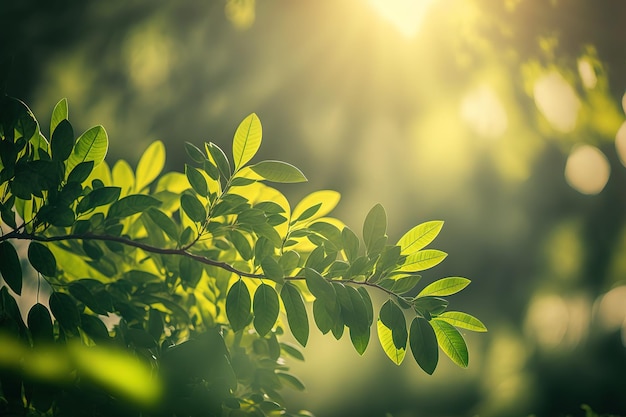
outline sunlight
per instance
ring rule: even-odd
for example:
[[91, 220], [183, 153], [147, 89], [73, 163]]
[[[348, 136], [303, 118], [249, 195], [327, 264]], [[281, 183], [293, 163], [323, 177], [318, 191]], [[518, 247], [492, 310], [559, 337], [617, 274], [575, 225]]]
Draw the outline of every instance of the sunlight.
[[483, 85], [469, 92], [462, 101], [461, 106], [461, 116], [474, 132], [480, 136], [490, 139], [494, 139], [500, 137], [506, 129], [508, 124], [508, 120], [506, 112], [502, 103], [491, 87]]
[[435, 0], [369, 0], [369, 2], [380, 15], [389, 21], [406, 37], [411, 38], [416, 35], [429, 7]]
[[565, 168], [565, 177], [568, 183], [576, 190], [584, 194], [598, 194], [605, 186], [608, 181], [610, 173], [610, 166], [606, 157], [598, 148], [588, 145], [583, 145], [575, 148], [570, 154], [567, 160]]
[[567, 132], [572, 131], [575, 127], [578, 115], [581, 105], [580, 101], [571, 85], [557, 71], [553, 71], [541, 77], [535, 84], [533, 92], [536, 104], [541, 113], [556, 130], [563, 132]]

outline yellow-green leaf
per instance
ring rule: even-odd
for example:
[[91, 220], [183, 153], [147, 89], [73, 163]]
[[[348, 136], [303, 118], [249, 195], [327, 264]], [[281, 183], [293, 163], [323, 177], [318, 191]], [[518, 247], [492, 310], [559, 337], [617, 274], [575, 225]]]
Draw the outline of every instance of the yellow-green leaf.
[[430, 284], [423, 289], [416, 297], [433, 296], [448, 296], [456, 293], [460, 291], [472, 282], [469, 279], [461, 277], [449, 277], [440, 279]]
[[157, 178], [165, 166], [165, 158], [166, 154], [164, 144], [158, 140], [153, 142], [152, 142], [144, 152], [138, 163], [136, 171], [136, 176], [135, 191], [139, 192]]
[[435, 239], [442, 229], [444, 222], [442, 221], [429, 221], [416, 226], [403, 235], [398, 242], [397, 245], [401, 247], [401, 254], [408, 254], [416, 252], [424, 248]]
[[430, 322], [435, 332], [438, 344], [447, 356], [456, 364], [461, 367], [466, 368], [469, 362], [469, 357], [466, 344], [462, 336], [456, 328], [444, 320], [434, 319]]
[[395, 345], [393, 339], [393, 334], [391, 329], [384, 325], [379, 318], [377, 321], [377, 332], [379, 341], [385, 353], [396, 365], [400, 365], [403, 361], [406, 353], [406, 349], [402, 348], [398, 349]]
[[86, 131], [79, 137], [67, 162], [66, 170], [71, 171], [74, 166], [81, 162], [88, 161], [94, 161], [94, 166], [99, 165], [105, 158], [108, 148], [109, 143], [107, 134], [103, 126], [96, 126]]
[[458, 328], [462, 328], [467, 330], [479, 332], [486, 332], [487, 330], [486, 326], [477, 318], [469, 314], [463, 312], [455, 311], [448, 311], [450, 312], [445, 312], [438, 316], [436, 319], [444, 321]]
[[235, 133], [233, 141], [233, 155], [235, 170], [237, 170], [242, 167], [254, 157], [260, 147], [262, 139], [262, 127], [258, 116], [254, 113], [252, 113], [243, 120], [238, 127]]
[[409, 255], [402, 266], [398, 271], [405, 271], [415, 272], [425, 270], [433, 267], [439, 264], [447, 257], [447, 253], [437, 250], [422, 250]]

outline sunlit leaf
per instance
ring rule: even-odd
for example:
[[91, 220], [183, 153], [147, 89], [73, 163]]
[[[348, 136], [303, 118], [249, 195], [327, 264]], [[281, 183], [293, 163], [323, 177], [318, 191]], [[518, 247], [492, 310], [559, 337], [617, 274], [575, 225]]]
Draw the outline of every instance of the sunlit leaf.
[[408, 254], [416, 252], [424, 248], [435, 239], [442, 229], [444, 222], [442, 221], [429, 221], [414, 227], [402, 236], [396, 244], [401, 247], [402, 254]]
[[159, 139], [151, 143], [141, 156], [136, 169], [135, 191], [140, 192], [157, 178], [165, 166], [166, 153], [164, 144]]
[[456, 327], [478, 332], [485, 332], [488, 330], [485, 326], [480, 320], [469, 314], [463, 312], [455, 311], [449, 311], [443, 313], [436, 318], [440, 321], [444, 321]]
[[400, 365], [404, 359], [406, 352], [406, 348], [397, 348], [394, 343], [392, 330], [383, 324], [380, 318], [377, 322], [377, 332], [379, 341], [382, 348], [385, 353], [396, 365]]
[[266, 284], [262, 284], [257, 287], [254, 296], [253, 304], [254, 318], [253, 324], [259, 336], [263, 336], [269, 332], [276, 322], [279, 312], [279, 300], [276, 291], [270, 286]]
[[8, 285], [17, 295], [21, 295], [22, 283], [22, 271], [20, 261], [17, 253], [12, 244], [8, 241], [0, 242], [0, 258], [3, 262], [0, 262], [0, 272], [4, 280]]
[[293, 183], [306, 182], [307, 180], [303, 173], [296, 167], [288, 163], [280, 161], [270, 160], [266, 160], [250, 166], [251, 169], [266, 180], [281, 183]]
[[468, 366], [469, 360], [468, 352], [466, 344], [462, 336], [458, 330], [448, 322], [434, 318], [430, 323], [435, 332], [438, 344], [447, 356], [456, 364], [461, 367], [465, 368]]
[[372, 252], [375, 243], [381, 238], [385, 236], [387, 225], [387, 219], [385, 210], [381, 204], [376, 204], [368, 213], [365, 219], [363, 227], [363, 238], [368, 252]]
[[28, 248], [28, 257], [29, 261], [34, 268], [44, 276], [53, 277], [56, 275], [56, 259], [50, 250], [42, 244], [34, 241], [31, 241]]
[[94, 161], [94, 166], [99, 165], [105, 158], [108, 148], [108, 136], [103, 126], [96, 126], [86, 131], [77, 139], [72, 152], [67, 162], [67, 169], [70, 170], [79, 163], [90, 160]]
[[446, 296], [454, 294], [460, 291], [466, 287], [471, 282], [469, 279], [461, 277], [448, 277], [436, 281], [432, 283], [427, 286], [419, 293], [417, 297], [430, 296]]
[[66, 98], [63, 98], [56, 104], [52, 112], [50, 123], [50, 133], [54, 132], [58, 124], [63, 120], [68, 119], [68, 103]]
[[405, 261], [399, 269], [399, 271], [416, 272], [431, 268], [439, 264], [447, 257], [447, 253], [439, 250], [422, 250], [407, 256]]
[[340, 195], [337, 191], [329, 190], [321, 190], [312, 193], [306, 196], [297, 204], [292, 213], [292, 218], [297, 219], [301, 217], [306, 210], [321, 204], [320, 208], [315, 209], [315, 213], [311, 215], [310, 220], [316, 219], [326, 215], [332, 211], [337, 205], [340, 199]]
[[262, 138], [262, 126], [258, 117], [255, 113], [252, 113], [243, 120], [238, 127], [235, 133], [233, 141], [233, 157], [235, 169], [236, 171], [250, 161], [257, 152], [261, 144]]
[[226, 302], [226, 313], [233, 331], [237, 331], [240, 330], [248, 324], [251, 314], [251, 300], [249, 291], [245, 283], [240, 279], [232, 285], [227, 295]]
[[307, 343], [309, 334], [309, 326], [307, 314], [302, 297], [297, 287], [287, 281], [281, 290], [280, 295], [286, 310], [288, 324], [291, 331], [296, 340], [304, 347]]
[[438, 363], [438, 344], [434, 329], [426, 319], [419, 317], [415, 317], [411, 323], [409, 335], [410, 348], [415, 359], [419, 366], [427, 373], [432, 375]]

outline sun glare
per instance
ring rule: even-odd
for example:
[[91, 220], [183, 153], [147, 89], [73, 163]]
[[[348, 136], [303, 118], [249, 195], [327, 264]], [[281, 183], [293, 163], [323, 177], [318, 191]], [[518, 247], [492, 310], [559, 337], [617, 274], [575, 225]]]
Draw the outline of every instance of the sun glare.
[[389, 21], [405, 36], [412, 39], [417, 33], [426, 13], [428, 9], [435, 0], [368, 0], [372, 6], [381, 16]]

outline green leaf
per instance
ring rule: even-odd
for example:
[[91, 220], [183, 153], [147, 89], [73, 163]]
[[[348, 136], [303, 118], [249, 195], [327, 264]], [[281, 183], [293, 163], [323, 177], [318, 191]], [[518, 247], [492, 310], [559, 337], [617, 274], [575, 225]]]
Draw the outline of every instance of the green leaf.
[[340, 307], [338, 303], [332, 304], [327, 304], [320, 299], [315, 299], [313, 303], [313, 314], [316, 325], [323, 335], [324, 334], [328, 333], [334, 326], [336, 322], [339, 322], [343, 328], [343, 322], [340, 317]]
[[419, 317], [415, 317], [410, 325], [409, 339], [411, 350], [414, 357], [419, 366], [427, 373], [431, 375], [436, 368], [438, 361], [438, 344], [434, 329], [426, 319]]
[[448, 296], [456, 293], [460, 291], [472, 282], [469, 279], [461, 277], [448, 277], [436, 281], [432, 283], [427, 286], [419, 293], [417, 297], [430, 296]]
[[282, 268], [278, 262], [271, 256], [268, 256], [261, 260], [260, 264], [263, 269], [263, 272], [267, 278], [273, 281], [281, 283], [284, 281], [284, 272]]
[[261, 336], [265, 336], [272, 328], [276, 322], [279, 312], [279, 302], [278, 295], [272, 287], [266, 284], [262, 284], [258, 286], [255, 292], [253, 303], [254, 319], [253, 323], [257, 333]]
[[292, 223], [294, 224], [308, 219], [310, 218], [318, 212], [322, 206], [322, 203], [318, 203], [303, 211]]
[[305, 276], [306, 284], [310, 292], [318, 299], [325, 304], [332, 305], [336, 303], [336, 294], [333, 285], [315, 270], [310, 268], [305, 268]]
[[485, 332], [488, 330], [485, 326], [480, 320], [469, 314], [463, 312], [455, 311], [449, 311], [443, 313], [437, 317], [437, 320], [446, 322], [456, 327], [478, 332]]
[[251, 300], [249, 291], [245, 283], [240, 279], [232, 285], [227, 295], [226, 302], [226, 313], [233, 331], [238, 331], [244, 328], [249, 323], [251, 312]]
[[381, 346], [386, 354], [396, 365], [400, 365], [403, 361], [406, 353], [406, 348], [397, 348], [394, 342], [393, 337], [393, 333], [391, 329], [384, 325], [382, 321], [379, 318], [377, 321], [377, 332], [379, 341]]
[[186, 256], [182, 256], [184, 257], [180, 257], [179, 264], [179, 268], [180, 276], [183, 282], [187, 287], [194, 288], [196, 287], [201, 278], [203, 270], [200, 264], [196, 261]]
[[381, 204], [376, 204], [368, 213], [365, 219], [363, 227], [363, 236], [368, 253], [372, 252], [376, 242], [386, 234], [387, 222], [386, 212]]
[[75, 281], [70, 283], [68, 288], [71, 295], [80, 301], [95, 313], [98, 314], [106, 315], [107, 313], [106, 309], [100, 303], [95, 293], [92, 292], [85, 284], [84, 280], [79, 280], [83, 282]]
[[262, 127], [258, 116], [254, 113], [252, 113], [243, 120], [238, 127], [235, 133], [233, 141], [233, 157], [235, 169], [237, 171], [253, 158], [257, 152], [261, 144], [262, 138]]
[[146, 211], [149, 207], [157, 207], [161, 205], [161, 202], [157, 199], [151, 196], [142, 194], [133, 194], [114, 202], [109, 209], [107, 218], [122, 218]]
[[4, 280], [7, 284], [17, 295], [21, 295], [22, 283], [22, 273], [21, 264], [17, 253], [12, 244], [8, 241], [0, 242], [0, 259], [3, 259], [0, 263], [0, 272]]
[[365, 287], [360, 286], [357, 289], [363, 300], [366, 308], [368, 323], [370, 327], [373, 322], [373, 304], [370, 296], [369, 293]]
[[266, 160], [250, 166], [251, 169], [266, 180], [281, 183], [292, 183], [307, 182], [306, 178], [300, 170], [294, 166], [285, 162], [272, 160]]
[[399, 240], [397, 244], [401, 249], [402, 254], [408, 254], [416, 252], [422, 249], [432, 242], [439, 234], [443, 226], [444, 222], [442, 221], [429, 221], [416, 226], [403, 235]]
[[28, 258], [32, 266], [43, 275], [48, 277], [52, 277], [56, 276], [57, 269], [56, 260], [53, 254], [47, 247], [40, 243], [33, 241], [31, 241], [28, 248]]
[[352, 316], [349, 320], [345, 319], [346, 324], [352, 329], [362, 331], [369, 328], [370, 326], [367, 308], [361, 295], [353, 286], [345, 286], [347, 292], [350, 298], [350, 302], [352, 306]]
[[396, 278], [394, 276], [394, 281], [392, 286], [390, 287], [391, 291], [397, 294], [403, 294], [410, 291], [418, 284], [422, 277], [416, 274], [408, 275]]
[[40, 303], [37, 303], [33, 305], [28, 314], [27, 320], [27, 324], [34, 342], [50, 342], [54, 341], [52, 320], [48, 309]]
[[369, 343], [370, 335], [370, 327], [361, 328], [359, 327], [351, 327], [350, 330], [350, 335], [351, 341], [355, 349], [359, 355], [363, 355]]
[[94, 166], [99, 165], [105, 158], [108, 148], [108, 136], [103, 126], [96, 126], [86, 131], [78, 138], [71, 154], [67, 162], [67, 169], [70, 170], [79, 163], [91, 160], [94, 161]]
[[50, 130], [51, 136], [60, 122], [68, 118], [68, 103], [66, 98], [62, 98], [54, 107], [51, 117], [50, 126]]
[[408, 255], [402, 266], [398, 269], [399, 271], [416, 272], [431, 268], [439, 264], [447, 257], [447, 253], [437, 250], [422, 250], [409, 255]]
[[462, 336], [458, 330], [448, 322], [437, 319], [433, 319], [430, 323], [434, 329], [438, 344], [446, 355], [456, 364], [462, 368], [466, 368], [469, 362], [469, 358], [467, 346]]
[[207, 214], [206, 210], [204, 206], [199, 200], [198, 198], [193, 195], [187, 194], [183, 194], [181, 197], [181, 206], [183, 210], [189, 217], [192, 221], [197, 222], [202, 222], [206, 220]]
[[77, 213], [82, 213], [99, 206], [110, 204], [118, 200], [121, 192], [121, 187], [101, 187], [93, 190], [80, 201], [76, 209]]
[[285, 274], [288, 274], [296, 268], [297, 268], [300, 262], [300, 257], [299, 253], [293, 250], [288, 250], [290, 251], [285, 251], [279, 259], [278, 262]]
[[248, 240], [242, 233], [237, 230], [230, 230], [228, 233], [230, 240], [237, 251], [241, 256], [245, 260], [250, 260], [253, 254], [251, 246]]
[[75, 302], [70, 296], [64, 293], [57, 292], [53, 292], [50, 297], [49, 302], [50, 309], [55, 318], [65, 330], [75, 330], [80, 324], [80, 314]]
[[208, 196], [208, 186], [206, 180], [199, 170], [186, 164], [185, 165], [185, 174], [192, 188], [200, 195], [204, 197]]
[[94, 161], [85, 161], [87, 162], [82, 162], [76, 165], [68, 175], [67, 180], [68, 183], [72, 183], [72, 182], [80, 184], [86, 180], [92, 172], [94, 165]]
[[305, 347], [308, 340], [309, 330], [309, 324], [306, 309], [300, 293], [296, 286], [289, 282], [286, 282], [281, 291], [280, 295], [286, 310], [288, 324], [292, 333], [297, 341], [304, 347]]
[[81, 328], [90, 338], [96, 342], [104, 342], [110, 340], [109, 334], [105, 324], [97, 317], [92, 315], [86, 314], [81, 314]]
[[220, 173], [224, 178], [229, 179], [231, 175], [231, 170], [229, 162], [225, 154], [222, 149], [215, 144], [211, 142], [205, 145], [208, 152], [211, 156], [215, 162]]
[[305, 387], [303, 383], [297, 378], [293, 375], [282, 372], [276, 372], [276, 374], [282, 381], [286, 383], [293, 388], [299, 391], [304, 391]]
[[136, 170], [135, 189], [138, 193], [154, 181], [158, 177], [165, 165], [166, 154], [163, 142], [157, 140], [152, 142], [144, 152], [139, 161]]
[[392, 334], [392, 338], [395, 348], [406, 350], [406, 346], [408, 334], [404, 314], [398, 305], [391, 300], [387, 300], [380, 309], [379, 319], [385, 327], [391, 330]]
[[342, 246], [348, 262], [351, 263], [358, 257], [360, 243], [358, 238], [354, 232], [350, 229], [345, 226], [341, 233], [342, 241]]
[[145, 212], [156, 225], [164, 231], [166, 235], [172, 239], [172, 240], [177, 241], [179, 236], [179, 229], [176, 223], [172, 219], [172, 218], [160, 210], [153, 207], [149, 207]]
[[280, 342], [280, 347], [283, 352], [288, 355], [292, 357], [301, 361], [304, 361], [304, 357], [303, 355], [298, 348], [293, 345], [290, 344], [285, 342]]
[[52, 154], [52, 160], [64, 162], [68, 159], [72, 151], [74, 144], [74, 134], [73, 129], [70, 123], [67, 119], [63, 119], [57, 126], [53, 132], [50, 145]]
[[203, 164], [206, 159], [206, 157], [202, 151], [197, 147], [193, 144], [189, 142], [185, 142], [184, 146], [187, 154], [193, 161], [199, 164]]
[[435, 297], [431, 296], [425, 296], [414, 299], [413, 303], [414, 309], [428, 319], [431, 316], [436, 316], [444, 312], [448, 305], [448, 301], [442, 298]]

